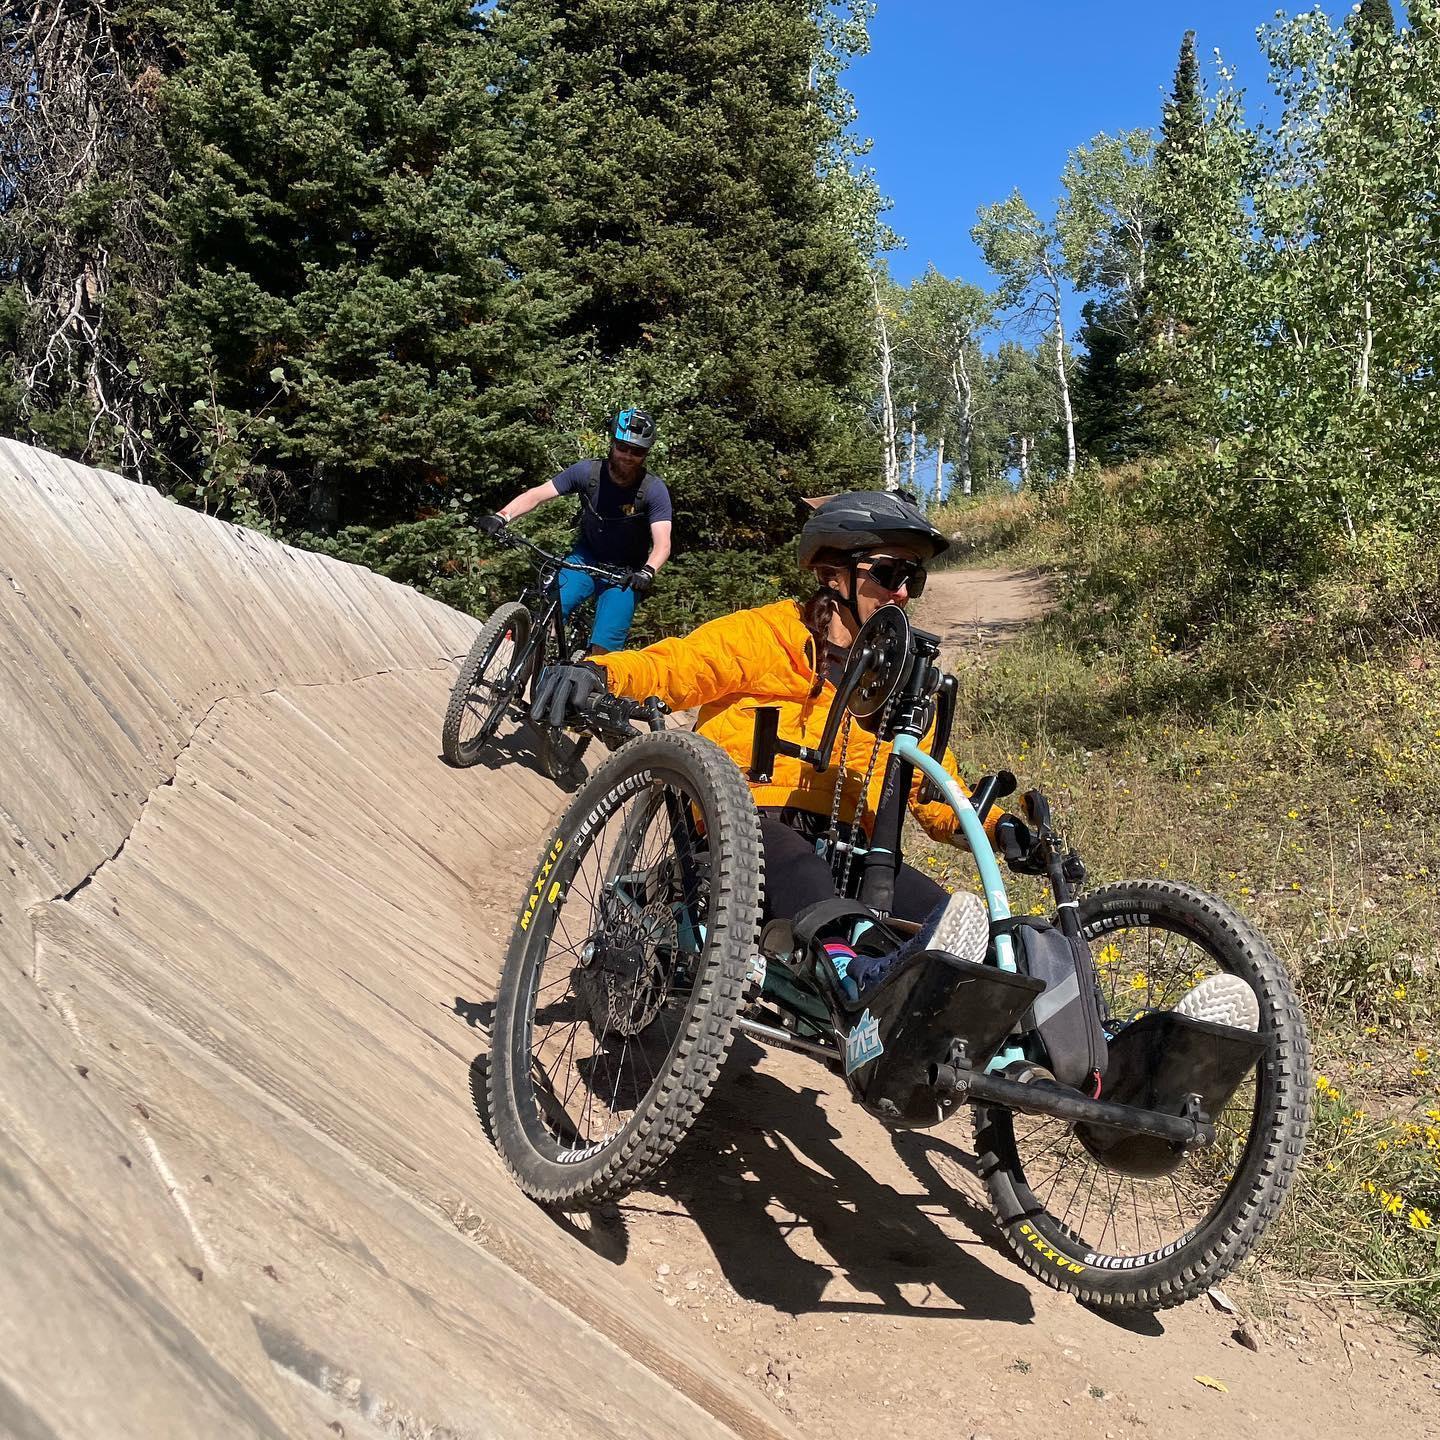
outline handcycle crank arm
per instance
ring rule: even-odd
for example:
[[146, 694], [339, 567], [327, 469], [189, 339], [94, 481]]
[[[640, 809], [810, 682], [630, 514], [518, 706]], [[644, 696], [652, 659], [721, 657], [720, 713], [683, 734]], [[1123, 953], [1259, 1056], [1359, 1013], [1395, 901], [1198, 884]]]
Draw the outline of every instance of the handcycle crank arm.
[[[956, 814], [979, 870], [991, 921], [1008, 919], [1011, 914], [1003, 879], [991, 845], [973, 805], [956, 780], [939, 761], [922, 749], [917, 739], [909, 734], [902, 734], [894, 740], [894, 755], [911, 763], [931, 781]], [[1000, 968], [1014, 972], [1017, 968], [1012, 941], [1007, 934], [995, 936], [996, 956]]]
[[[981, 819], [960, 785], [939, 760], [925, 751], [913, 735], [901, 733], [894, 741], [894, 754], [915, 766], [934, 786], [956, 814], [980, 874], [991, 922], [1009, 918], [1011, 913], [1002, 875]], [[1014, 973], [1018, 970], [1012, 937], [1002, 933], [993, 938], [997, 968]], [[993, 1073], [1024, 1057], [1019, 1046], [1012, 1041], [1001, 1048], [986, 1067]]]

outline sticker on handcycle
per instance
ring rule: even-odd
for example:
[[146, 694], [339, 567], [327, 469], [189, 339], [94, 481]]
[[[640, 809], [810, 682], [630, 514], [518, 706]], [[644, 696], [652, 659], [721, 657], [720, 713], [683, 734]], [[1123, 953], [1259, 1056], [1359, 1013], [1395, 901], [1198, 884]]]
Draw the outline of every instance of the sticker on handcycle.
[[845, 1071], [847, 1076], [880, 1056], [885, 1048], [879, 1036], [879, 1022], [866, 1008], [847, 1036], [845, 1048]]

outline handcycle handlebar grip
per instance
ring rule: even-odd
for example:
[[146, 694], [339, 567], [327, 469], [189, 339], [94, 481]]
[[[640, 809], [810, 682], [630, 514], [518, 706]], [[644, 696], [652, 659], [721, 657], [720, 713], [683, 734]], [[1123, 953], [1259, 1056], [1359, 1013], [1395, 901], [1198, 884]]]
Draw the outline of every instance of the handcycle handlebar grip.
[[1015, 792], [1018, 783], [1013, 773], [1005, 769], [995, 774], [988, 774], [981, 777], [970, 797], [977, 816], [983, 823], [996, 800], [1004, 798]]
[[1023, 795], [1022, 805], [1025, 817], [1035, 831], [1049, 831], [1052, 824], [1051, 808], [1047, 799], [1039, 790], [1030, 790]]
[[653, 695], [642, 702], [602, 691], [598, 691], [576, 707], [577, 712], [586, 718], [602, 723], [620, 723], [634, 720], [649, 721], [652, 717], [670, 713], [668, 705]]
[[754, 711], [755, 716], [749, 777], [753, 782], [766, 783], [772, 779], [774, 763], [778, 750], [777, 742], [780, 711], [778, 706], [762, 706]]

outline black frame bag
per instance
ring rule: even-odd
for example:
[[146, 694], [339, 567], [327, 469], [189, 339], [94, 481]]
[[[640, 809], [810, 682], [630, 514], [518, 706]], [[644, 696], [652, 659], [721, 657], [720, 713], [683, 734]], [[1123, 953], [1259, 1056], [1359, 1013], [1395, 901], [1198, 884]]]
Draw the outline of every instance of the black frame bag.
[[1016, 917], [992, 927], [997, 932], [1010, 932], [1015, 943], [1020, 972], [1043, 981], [1046, 988], [1035, 1000], [1021, 1023], [1037, 1037], [1046, 1065], [1060, 1082], [1096, 1095], [1108, 1063], [1108, 1049], [1088, 946], [1082, 937], [1072, 938], [1048, 921], [1037, 917]]

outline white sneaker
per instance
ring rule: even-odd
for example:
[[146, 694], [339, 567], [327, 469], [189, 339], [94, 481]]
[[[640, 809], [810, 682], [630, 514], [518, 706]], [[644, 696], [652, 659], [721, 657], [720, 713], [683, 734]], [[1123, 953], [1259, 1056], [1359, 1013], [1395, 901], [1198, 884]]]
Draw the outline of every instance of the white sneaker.
[[942, 951], [957, 958], [979, 963], [984, 960], [990, 937], [989, 915], [984, 903], [975, 893], [959, 892], [950, 897], [928, 938], [924, 942], [923, 948]]
[[1206, 1022], [1252, 1031], [1258, 1031], [1260, 1018], [1259, 1000], [1251, 986], [1241, 977], [1223, 972], [1207, 978], [1193, 986], [1173, 1009], [1175, 1013]]
[[852, 1002], [873, 990], [898, 964], [923, 951], [942, 951], [959, 959], [980, 962], [984, 960], [989, 941], [989, 916], [984, 902], [971, 892], [959, 892], [949, 897], [934, 919], [892, 953], [879, 957], [860, 957], [850, 962], [849, 971], [843, 982]]

